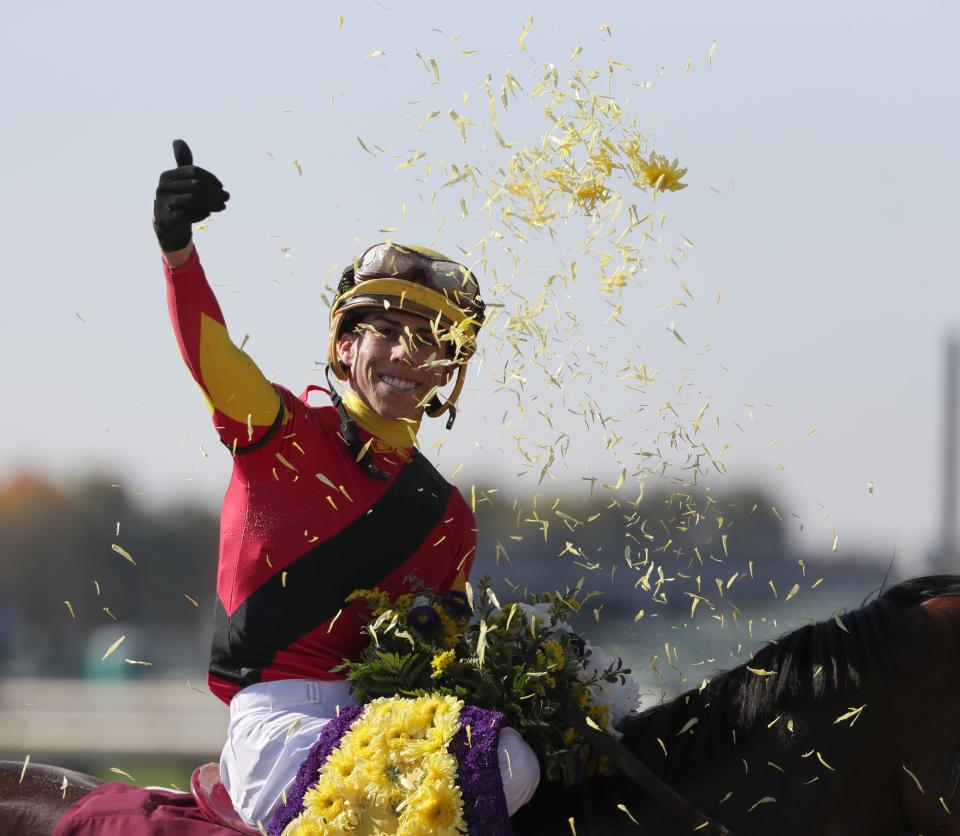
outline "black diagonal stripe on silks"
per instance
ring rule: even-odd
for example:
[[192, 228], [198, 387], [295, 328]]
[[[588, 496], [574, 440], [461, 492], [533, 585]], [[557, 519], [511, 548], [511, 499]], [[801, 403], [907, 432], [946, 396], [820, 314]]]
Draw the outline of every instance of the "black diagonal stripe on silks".
[[286, 567], [285, 586], [279, 572], [255, 591], [228, 617], [218, 599], [210, 673], [227, 680], [245, 685], [260, 681], [260, 672], [268, 667], [276, 653], [330, 619], [344, 606], [344, 598], [357, 588], [373, 588], [414, 554], [443, 517], [452, 488], [422, 455], [415, 451], [412, 461], [401, 470], [394, 482], [370, 510], [334, 536], [310, 549]]

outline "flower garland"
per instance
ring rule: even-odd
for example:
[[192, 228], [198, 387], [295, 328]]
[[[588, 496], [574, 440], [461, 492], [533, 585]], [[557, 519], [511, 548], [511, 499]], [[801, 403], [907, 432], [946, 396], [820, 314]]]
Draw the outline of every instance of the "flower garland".
[[303, 794], [303, 811], [283, 829], [283, 836], [330, 836], [342, 834], [393, 834], [411, 836], [427, 833], [452, 836], [466, 832], [461, 791], [457, 784], [457, 760], [447, 749], [459, 729], [463, 702], [451, 696], [430, 694], [416, 699], [377, 699], [370, 703], [342, 736], [319, 771], [318, 781]]
[[[461, 709], [459, 719], [460, 727], [446, 748], [457, 762], [457, 783], [461, 792], [463, 817], [469, 834], [507, 836], [512, 833], [499, 765], [498, 744], [505, 717], [502, 713], [467, 704]], [[267, 836], [282, 836], [289, 826], [291, 833], [330, 833], [329, 827], [302, 815], [306, 795], [313, 788], [326, 761], [364, 710], [364, 706], [353, 705], [343, 707], [337, 716], [324, 726], [317, 740], [298, 770], [296, 778], [285, 794], [285, 801], [277, 810], [266, 831]], [[297, 830], [292, 825], [297, 818]]]

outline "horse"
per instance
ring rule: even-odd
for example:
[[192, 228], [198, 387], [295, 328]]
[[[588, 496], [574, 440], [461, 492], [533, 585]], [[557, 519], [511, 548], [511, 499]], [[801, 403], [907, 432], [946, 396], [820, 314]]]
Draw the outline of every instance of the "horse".
[[[954, 794], [960, 770], [960, 721], [955, 700], [960, 691], [960, 576], [930, 576], [908, 580], [887, 590], [865, 606], [822, 622], [806, 625], [764, 646], [745, 664], [718, 675], [673, 700], [626, 718], [621, 743], [697, 809], [738, 835], [819, 836], [893, 836], [904, 832], [960, 836], [960, 794]], [[517, 834], [604, 834], [690, 834], [692, 829], [644, 796], [622, 775], [593, 779], [567, 790], [552, 784], [545, 787], [513, 819]]]
[[[798, 629], [760, 648], [748, 663], [719, 674], [673, 700], [630, 716], [622, 723], [623, 745], [697, 808], [739, 836], [895, 836], [909, 831], [934, 836], [960, 836], [960, 796], [954, 796], [960, 773], [960, 720], [950, 698], [960, 692], [960, 576], [927, 576], [893, 586], [862, 607]], [[517, 836], [616, 836], [620, 834], [687, 834], [695, 831], [644, 795], [624, 774], [589, 778], [570, 788], [543, 782], [535, 797], [511, 819]], [[67, 807], [101, 782], [89, 776], [66, 772], [67, 789], [62, 791], [64, 770], [30, 764], [20, 784], [22, 763], [0, 763], [0, 828], [13, 820], [18, 835], [49, 834]]]
[[7, 761], [0, 761], [0, 833], [32, 836], [42, 834], [49, 836], [62, 816], [71, 805], [102, 784], [101, 780], [87, 774], [48, 765]]

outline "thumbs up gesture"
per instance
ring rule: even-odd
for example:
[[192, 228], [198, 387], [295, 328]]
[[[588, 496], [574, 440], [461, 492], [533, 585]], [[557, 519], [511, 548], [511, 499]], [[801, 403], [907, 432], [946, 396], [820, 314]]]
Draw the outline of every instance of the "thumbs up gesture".
[[177, 167], [161, 174], [154, 203], [154, 229], [162, 250], [171, 252], [185, 248], [190, 242], [192, 235], [191, 225], [207, 218], [211, 213], [224, 210], [229, 196], [218, 179], [214, 175], [202, 168], [193, 165], [193, 158], [189, 147], [185, 141], [178, 139], [172, 143]]

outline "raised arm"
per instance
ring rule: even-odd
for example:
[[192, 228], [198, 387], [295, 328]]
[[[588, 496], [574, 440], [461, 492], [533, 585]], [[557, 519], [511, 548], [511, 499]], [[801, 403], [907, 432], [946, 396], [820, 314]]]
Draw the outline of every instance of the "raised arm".
[[181, 355], [201, 389], [222, 441], [232, 449], [241, 451], [259, 443], [278, 428], [282, 415], [280, 396], [251, 359], [230, 340], [220, 307], [207, 281], [192, 241], [192, 225], [225, 208], [229, 195], [213, 174], [193, 165], [190, 149], [183, 140], [176, 140], [173, 144], [177, 167], [161, 175], [154, 207], [154, 226], [163, 254], [169, 310]]

